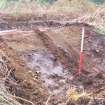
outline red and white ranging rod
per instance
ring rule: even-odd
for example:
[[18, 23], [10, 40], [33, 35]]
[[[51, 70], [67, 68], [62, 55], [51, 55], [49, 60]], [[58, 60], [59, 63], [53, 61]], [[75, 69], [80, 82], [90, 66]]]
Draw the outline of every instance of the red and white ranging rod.
[[80, 57], [79, 62], [79, 67], [78, 74], [80, 75], [83, 69], [83, 59], [84, 61], [83, 53], [84, 41], [85, 32], [85, 28], [83, 26], [82, 28], [82, 32], [81, 45]]

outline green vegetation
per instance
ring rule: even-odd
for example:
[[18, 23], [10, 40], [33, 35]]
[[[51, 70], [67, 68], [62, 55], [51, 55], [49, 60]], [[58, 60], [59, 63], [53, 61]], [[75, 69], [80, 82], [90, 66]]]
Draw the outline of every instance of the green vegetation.
[[[22, 2], [22, 0], [0, 0], [0, 10], [2, 8], [3, 9], [7, 7], [9, 5], [7, 4], [15, 3]], [[29, 0], [29, 2], [37, 1], [39, 4], [44, 5], [48, 4], [52, 4], [56, 1], [58, 0]], [[26, 2], [26, 1], [25, 0], [25, 2]]]
[[99, 28], [101, 27], [99, 27], [95, 29], [96, 32], [102, 35], [105, 35], [105, 26], [103, 27]]
[[7, 4], [7, 0], [0, 0], [0, 9], [2, 9], [6, 8]]
[[89, 0], [97, 4], [103, 4], [105, 1], [105, 0]]
[[57, 0], [36, 0], [40, 2], [39, 3], [43, 4], [47, 3], [51, 3], [50, 4], [54, 2], [55, 1]]
[[18, 0], [0, 0], [0, 9], [5, 9], [9, 7], [10, 5], [14, 5], [15, 2], [16, 4], [20, 1]]

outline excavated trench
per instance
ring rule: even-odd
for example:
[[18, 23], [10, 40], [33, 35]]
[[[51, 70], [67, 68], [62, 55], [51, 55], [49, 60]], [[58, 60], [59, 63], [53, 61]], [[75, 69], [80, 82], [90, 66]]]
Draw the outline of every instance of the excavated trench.
[[[91, 26], [89, 26], [82, 24], [77, 24], [66, 26], [59, 24], [55, 25], [56, 23], [51, 24], [37, 22], [40, 26], [41, 24], [41, 29], [43, 30], [42, 26], [43, 27], [42, 23], [47, 27], [45, 28], [44, 26], [44, 31], [35, 28], [36, 24], [32, 26], [32, 24], [28, 24], [28, 26], [25, 24], [20, 23], [18, 28], [17, 24], [19, 23], [13, 24], [6, 24], [7, 28], [3, 28], [6, 26], [1, 25], [0, 29], [13, 29], [13, 27], [23, 30], [19, 32], [17, 31], [12, 33], [12, 32], [4, 34], [3, 36], [1, 32], [0, 47], [0, 52], [2, 52], [6, 58], [7, 59], [9, 60], [8, 65], [13, 68], [9, 78], [6, 82], [5, 84], [8, 88], [7, 89], [11, 94], [15, 94], [15, 95], [26, 99], [31, 101], [36, 105], [92, 105], [103, 105], [105, 104], [105, 100], [103, 98], [102, 100], [98, 99], [92, 100], [91, 104], [88, 103], [90, 102], [88, 98], [74, 102], [73, 103], [67, 102], [68, 98], [67, 95], [67, 91], [71, 88], [69, 87], [76, 88], [78, 92], [85, 89], [89, 93], [97, 95], [97, 97], [105, 98], [105, 91], [104, 93], [105, 85], [105, 42], [105, 36], [100, 35], [95, 32]], [[85, 46], [84, 53], [85, 53], [84, 57], [85, 57], [83, 74], [81, 76], [75, 75], [77, 73], [78, 67], [79, 54], [78, 52], [80, 48], [79, 46], [80, 44], [80, 37], [81, 27], [84, 25], [86, 29], [85, 35], [86, 33], [85, 40]], [[24, 105], [31, 105], [31, 103], [23, 102], [23, 101], [19, 99], [18, 101], [22, 103]], [[57, 26], [63, 26], [63, 28], [57, 28]], [[78, 36], [77, 37], [76, 39], [74, 35]], [[48, 30], [49, 24], [50, 28]], [[28, 31], [31, 30], [33, 31]]]

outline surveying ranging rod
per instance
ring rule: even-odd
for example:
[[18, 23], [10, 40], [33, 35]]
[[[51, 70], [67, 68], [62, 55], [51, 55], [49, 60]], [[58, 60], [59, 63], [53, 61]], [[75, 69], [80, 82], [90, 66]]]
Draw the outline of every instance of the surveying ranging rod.
[[84, 41], [85, 29], [86, 28], [82, 27], [82, 33], [81, 44], [81, 48], [79, 61], [79, 67], [78, 74], [82, 74], [81, 73], [83, 69], [83, 62], [84, 58], [83, 57], [83, 53]]

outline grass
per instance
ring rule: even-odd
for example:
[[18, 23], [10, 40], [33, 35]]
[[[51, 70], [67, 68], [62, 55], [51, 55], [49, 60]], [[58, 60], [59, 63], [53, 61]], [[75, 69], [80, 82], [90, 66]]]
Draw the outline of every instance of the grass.
[[[40, 17], [44, 15], [42, 14], [45, 14], [50, 17], [54, 17], [55, 20], [55, 17], [59, 17], [61, 16], [65, 18], [67, 17], [67, 18], [71, 17], [75, 18], [73, 17], [81, 17], [85, 15], [91, 14], [95, 14], [94, 13], [97, 9], [98, 8], [95, 3], [89, 1], [93, 1], [91, 0], [70, 0], [72, 1], [68, 0], [59, 0], [57, 1], [53, 0], [54, 2], [52, 3], [51, 4], [51, 0], [4, 0], [0, 0], [0, 12], [6, 13], [10, 14], [14, 16], [18, 16], [22, 15], [23, 16], [25, 14], [31, 14], [37, 16], [35, 17], [39, 16]], [[105, 25], [101, 25], [100, 27], [97, 23], [96, 30], [97, 32], [103, 34], [105, 33]], [[98, 19], [97, 18], [96, 16], [93, 20], [93, 21], [98, 22], [94, 20]], [[102, 19], [101, 17], [97, 20], [101, 20]], [[47, 2], [49, 1], [49, 3]]]
[[105, 0], [89, 0], [99, 5], [103, 4], [105, 1]]
[[105, 26], [103, 27], [99, 27], [94, 30], [98, 33], [98, 34], [105, 35]]
[[85, 11], [90, 12], [96, 10], [96, 5], [93, 3], [89, 2], [86, 0], [70, 0], [72, 1], [66, 0], [60, 0], [62, 1], [58, 0], [59, 1], [55, 3], [52, 7], [56, 10], [60, 10], [74, 12], [80, 12]]
[[[88, 12], [88, 11], [90, 12], [95, 10], [96, 8], [95, 4], [87, 1], [88, 0], [70, 0], [72, 1], [66, 0], [58, 0], [56, 3], [55, 0], [35, 0], [37, 1], [33, 0], [34, 1], [28, 0], [14, 0], [16, 1], [12, 0], [0, 0], [0, 10], [9, 11], [10, 13], [15, 11], [20, 12], [24, 10], [26, 11], [24, 12], [28, 12], [30, 9], [31, 13], [34, 9], [34, 11], [45, 9], [45, 7], [48, 8], [49, 11], [58, 11], [59, 13], [59, 11], [63, 12], [61, 11], [72, 12], [81, 12], [82, 10]], [[51, 2], [52, 1], [54, 2]]]

